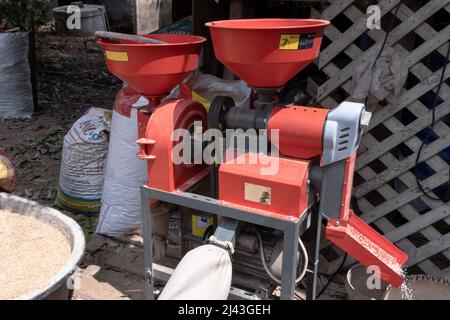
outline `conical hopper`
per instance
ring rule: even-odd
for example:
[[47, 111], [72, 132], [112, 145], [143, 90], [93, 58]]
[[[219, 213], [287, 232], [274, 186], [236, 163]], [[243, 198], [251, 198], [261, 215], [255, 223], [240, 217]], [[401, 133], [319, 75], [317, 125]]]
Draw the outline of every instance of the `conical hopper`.
[[313, 19], [244, 19], [242, 20], [228, 20], [205, 23], [210, 29], [216, 57], [234, 73], [252, 87], [259, 88], [274, 88], [281, 87], [312, 61], [318, 57], [324, 29], [330, 21]]
[[198, 68], [198, 62], [202, 44], [206, 39], [201, 37], [189, 35], [167, 34], [143, 35], [143, 37], [167, 42], [164, 44], [149, 44], [126, 40], [120, 40], [120, 43], [115, 43], [111, 41], [102, 39], [97, 41], [98, 45], [104, 50], [106, 63], [109, 71], [141, 94], [150, 97], [165, 96], [190, 73]]

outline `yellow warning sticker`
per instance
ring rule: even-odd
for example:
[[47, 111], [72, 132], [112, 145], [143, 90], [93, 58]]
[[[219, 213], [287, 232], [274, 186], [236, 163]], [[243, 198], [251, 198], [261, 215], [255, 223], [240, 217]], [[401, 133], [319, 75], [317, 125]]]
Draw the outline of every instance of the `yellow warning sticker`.
[[299, 47], [300, 35], [281, 35], [280, 39], [279, 48], [281, 50], [297, 50]]
[[206, 217], [194, 215], [192, 215], [192, 235], [193, 235], [197, 237], [203, 237], [203, 236], [207, 229], [210, 225], [213, 225], [214, 221], [213, 222], [213, 217]]
[[125, 62], [129, 61], [128, 58], [128, 54], [127, 52], [111, 51], [105, 50], [105, 54], [107, 59], [113, 61]]

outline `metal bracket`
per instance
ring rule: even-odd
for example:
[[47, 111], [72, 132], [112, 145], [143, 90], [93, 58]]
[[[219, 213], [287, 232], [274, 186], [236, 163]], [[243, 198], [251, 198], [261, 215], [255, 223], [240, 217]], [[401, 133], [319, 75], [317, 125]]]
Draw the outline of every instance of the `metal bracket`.
[[214, 234], [214, 237], [218, 240], [222, 242], [229, 242], [234, 246], [235, 246], [236, 240], [236, 234], [238, 229], [239, 221], [237, 220], [231, 219], [224, 217], [223, 216], [220, 220], [218, 225]]

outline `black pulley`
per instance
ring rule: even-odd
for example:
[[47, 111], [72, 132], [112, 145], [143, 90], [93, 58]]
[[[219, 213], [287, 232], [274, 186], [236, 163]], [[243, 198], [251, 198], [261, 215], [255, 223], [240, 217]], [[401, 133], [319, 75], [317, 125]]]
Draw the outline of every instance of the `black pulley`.
[[[224, 120], [225, 116], [229, 109], [235, 106], [234, 100], [228, 96], [216, 96], [212, 101], [208, 113], [208, 118], [207, 120], [209, 129], [218, 129], [224, 132], [226, 128]], [[216, 198], [218, 197], [218, 164], [212, 164], [210, 170], [211, 196], [211, 197]]]
[[228, 96], [216, 96], [212, 101], [209, 109], [208, 116], [208, 128], [213, 128], [218, 129], [223, 131], [226, 130], [224, 120], [226, 114], [229, 109], [235, 106], [234, 100]]

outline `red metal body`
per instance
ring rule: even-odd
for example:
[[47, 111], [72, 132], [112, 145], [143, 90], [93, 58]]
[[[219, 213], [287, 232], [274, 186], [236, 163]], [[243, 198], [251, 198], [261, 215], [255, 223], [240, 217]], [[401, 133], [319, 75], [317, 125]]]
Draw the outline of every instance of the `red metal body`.
[[207, 117], [205, 109], [200, 103], [189, 100], [169, 100], [161, 105], [153, 111], [148, 122], [145, 138], [141, 138], [137, 142], [140, 146], [139, 157], [144, 160], [148, 160], [148, 186], [154, 188], [166, 191], [172, 192], [183, 187], [190, 187], [186, 183], [202, 171], [206, 167], [205, 165], [175, 164], [172, 159], [172, 153], [173, 149], [178, 142], [174, 140], [173, 136], [174, 130], [182, 128], [187, 129], [195, 121], [201, 121], [204, 131], [207, 127]]
[[210, 22], [206, 24], [210, 29], [216, 56], [224, 64], [250, 86], [260, 88], [268, 88], [281, 87], [318, 56], [324, 30], [330, 21], [311, 19], [246, 19], [244, 20], [229, 20]]
[[[231, 203], [243, 206], [249, 209], [257, 209], [272, 214], [296, 217], [298, 218], [307, 208], [307, 182], [310, 166], [310, 162], [285, 158], [282, 158], [246, 153], [240, 154], [229, 154], [221, 165], [219, 171], [219, 199]], [[269, 168], [278, 169], [275, 173], [263, 175], [265, 172], [270, 173]]]
[[309, 159], [318, 156], [322, 153], [322, 137], [328, 109], [297, 106], [292, 106], [288, 108], [284, 107], [274, 107], [268, 122], [269, 138], [273, 137], [273, 130], [278, 130], [279, 134], [279, 149], [281, 154], [287, 156], [302, 159]]
[[121, 40], [122, 43], [113, 43], [107, 40], [98, 40], [97, 42], [104, 50], [106, 63], [110, 72], [127, 83], [138, 92], [148, 97], [157, 96], [165, 96], [191, 72], [197, 69], [199, 56], [201, 50], [202, 44], [206, 39], [198, 36], [174, 34], [157, 34], [153, 35], [144, 35], [142, 36], [167, 42], [167, 44], [147, 44], [130, 41]]
[[343, 190], [341, 203], [340, 218], [341, 221], [346, 221], [349, 219], [349, 215], [351, 202], [351, 198], [353, 186], [353, 182], [355, 166], [356, 162], [356, 152], [354, 152], [352, 156], [346, 160], [345, 172], [344, 175]]

